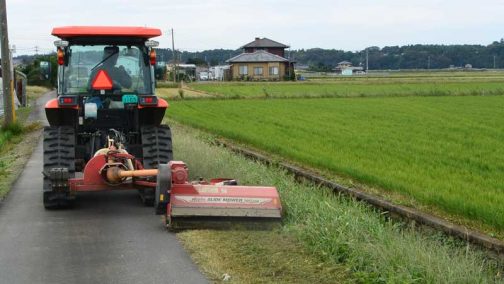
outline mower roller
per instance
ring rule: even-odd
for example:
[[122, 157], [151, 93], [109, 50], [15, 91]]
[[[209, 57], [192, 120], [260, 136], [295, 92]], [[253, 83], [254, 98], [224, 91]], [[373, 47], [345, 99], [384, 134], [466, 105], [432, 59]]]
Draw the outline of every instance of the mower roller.
[[[267, 223], [280, 221], [282, 208], [276, 188], [261, 186], [242, 186], [232, 179], [220, 179], [190, 181], [186, 164], [181, 161], [173, 161], [171, 129], [166, 125], [161, 124], [169, 103], [155, 95], [154, 67], [156, 63], [155, 48], [158, 44], [150, 38], [162, 35], [159, 29], [139, 27], [102, 27], [74, 26], [54, 28], [52, 34], [60, 38], [55, 44], [57, 48], [58, 74], [57, 98], [50, 100], [45, 107], [46, 115], [50, 126], [44, 128], [43, 204], [48, 209], [67, 207], [74, 202], [77, 192], [86, 192], [116, 190], [138, 190], [142, 201], [146, 205], [154, 205], [155, 213], [165, 216], [166, 224], [171, 229], [198, 228], [239, 221]], [[76, 177], [76, 172], [82, 172], [81, 177]]]

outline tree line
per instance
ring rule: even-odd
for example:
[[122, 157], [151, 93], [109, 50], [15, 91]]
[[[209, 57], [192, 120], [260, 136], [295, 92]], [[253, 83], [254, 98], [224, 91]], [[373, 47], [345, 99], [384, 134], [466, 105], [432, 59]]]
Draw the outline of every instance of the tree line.
[[[370, 47], [360, 51], [348, 51], [333, 49], [312, 48], [286, 51], [286, 56], [298, 64], [308, 66], [309, 70], [329, 72], [341, 61], [349, 61], [355, 66], [366, 66], [366, 52], [368, 56], [369, 70], [425, 69], [439, 69], [453, 67], [465, 67], [468, 63], [474, 68], [504, 68], [504, 38], [487, 45], [423, 45], [419, 44], [402, 46]], [[24, 55], [17, 57], [23, 63], [17, 68], [28, 75], [29, 84], [48, 85], [55, 86], [57, 65], [55, 54], [51, 54], [34, 56]], [[178, 62], [195, 64], [199, 66], [213, 66], [223, 64], [229, 59], [240, 54], [243, 50], [219, 49], [215, 49], [196, 52], [178, 51], [175, 54]], [[157, 62], [170, 62], [174, 59], [172, 50], [160, 48], [157, 52]], [[49, 80], [43, 78], [40, 68], [40, 61], [48, 61], [50, 65], [50, 73]]]
[[[366, 66], [366, 52], [368, 56], [369, 69], [385, 70], [390, 69], [438, 69], [454, 67], [465, 67], [468, 63], [474, 68], [504, 68], [504, 38], [487, 45], [425, 45], [421, 44], [400, 46], [387, 46], [382, 48], [374, 46], [360, 51], [347, 51], [335, 49], [327, 49], [315, 48], [286, 51], [286, 56], [295, 61], [299, 65], [304, 65], [315, 71], [331, 71], [340, 61], [350, 61], [355, 66]], [[212, 66], [222, 64], [227, 60], [241, 53], [241, 50], [221, 49], [216, 49], [197, 52], [176, 52], [177, 62], [192, 63], [198, 65], [207, 65]], [[173, 59], [172, 49], [157, 49], [158, 60], [168, 62]]]

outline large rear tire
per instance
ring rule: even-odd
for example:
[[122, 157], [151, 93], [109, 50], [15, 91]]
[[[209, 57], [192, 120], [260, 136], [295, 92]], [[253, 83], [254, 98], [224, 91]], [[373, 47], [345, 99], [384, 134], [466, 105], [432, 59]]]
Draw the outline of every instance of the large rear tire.
[[173, 159], [172, 144], [172, 137], [170, 128], [166, 125], [162, 125], [158, 126], [143, 126], [141, 130], [142, 134], [143, 154], [143, 164], [144, 168], [149, 169], [156, 169], [159, 164], [166, 164]]
[[[172, 137], [170, 128], [166, 125], [161, 125], [159, 126], [143, 126], [141, 129], [142, 149], [143, 155], [143, 166], [147, 169], [157, 169], [159, 164], [166, 164], [173, 159], [172, 142]], [[140, 195], [144, 204], [147, 206], [152, 206], [155, 201], [155, 189], [149, 189], [140, 190]]]
[[[71, 178], [75, 177], [75, 130], [71, 127], [66, 126], [54, 127], [44, 127], [43, 142], [43, 204], [46, 209], [53, 209], [70, 206], [74, 198], [70, 194], [68, 186], [61, 186], [61, 180], [57, 181], [51, 179], [51, 172], [60, 170], [64, 172], [66, 177]], [[58, 186], [55, 185], [58, 181]]]

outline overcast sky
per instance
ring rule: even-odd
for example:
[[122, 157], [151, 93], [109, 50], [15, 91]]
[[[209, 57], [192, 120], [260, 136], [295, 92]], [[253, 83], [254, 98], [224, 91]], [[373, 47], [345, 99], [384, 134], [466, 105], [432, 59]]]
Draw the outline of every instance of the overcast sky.
[[290, 45], [293, 49], [318, 47], [348, 50], [360, 50], [366, 47], [414, 44], [487, 44], [504, 37], [504, 0], [358, 0], [305, 0], [301, 1], [283, 0], [256, 0], [252, 1], [230, 0], [134, 0], [67, 0], [63, 1], [45, 0], [7, 0], [8, 20], [10, 43], [16, 45], [18, 54], [33, 53], [36, 45], [41, 52], [52, 51], [55, 38], [50, 35], [52, 27], [68, 25], [133, 25], [159, 27], [165, 35], [158, 39], [163, 47], [171, 47], [170, 29], [174, 27], [176, 48], [191, 51], [220, 48], [234, 49], [253, 40], [256, 36], [265, 37]]

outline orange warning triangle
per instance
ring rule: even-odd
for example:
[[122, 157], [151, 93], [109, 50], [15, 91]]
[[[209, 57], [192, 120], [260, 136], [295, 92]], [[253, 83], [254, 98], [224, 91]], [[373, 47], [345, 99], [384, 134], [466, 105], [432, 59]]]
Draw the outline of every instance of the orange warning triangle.
[[96, 90], [111, 90], [113, 86], [113, 82], [110, 77], [106, 71], [102, 69], [103, 70], [99, 70], [99, 71], [94, 79], [92, 84], [92, 88]]

